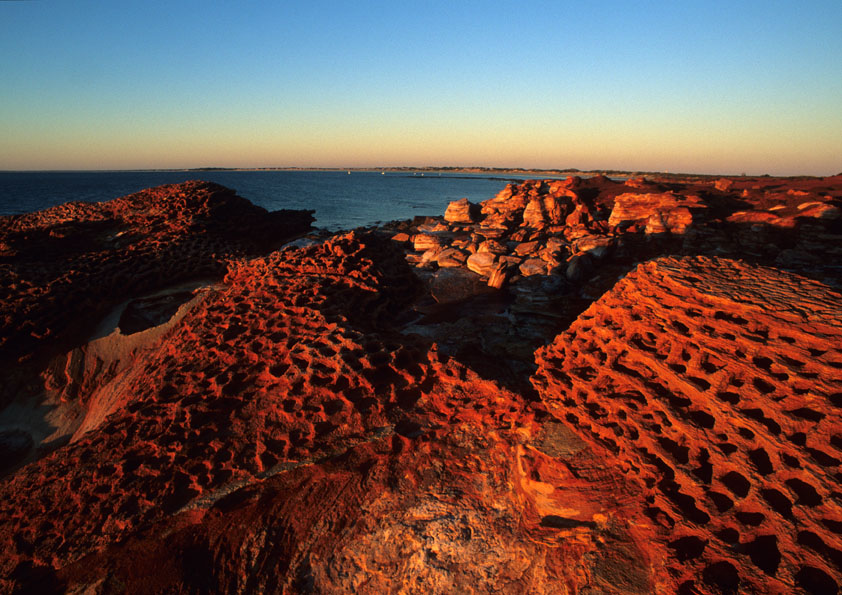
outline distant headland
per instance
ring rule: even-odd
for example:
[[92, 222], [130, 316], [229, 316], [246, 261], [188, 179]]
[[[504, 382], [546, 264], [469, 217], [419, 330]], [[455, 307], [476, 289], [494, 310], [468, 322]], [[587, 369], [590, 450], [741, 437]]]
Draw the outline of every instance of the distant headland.
[[[574, 168], [559, 168], [553, 169], [509, 167], [459, 166], [404, 166], [340, 167], [203, 167], [179, 169], [141, 170], [137, 171], [321, 171], [376, 172], [403, 173], [430, 173], [512, 175], [539, 178], [576, 175], [589, 177], [599, 175], [624, 178], [644, 176], [653, 180], [670, 180], [697, 181], [719, 179], [726, 173], [696, 173], [636, 170], [604, 169], [595, 169], [585, 170]], [[754, 175], [743, 173], [739, 175], [727, 174], [730, 177], [770, 178], [770, 174]], [[777, 178], [794, 179], [814, 178], [818, 176], [804, 175], [773, 176]]]

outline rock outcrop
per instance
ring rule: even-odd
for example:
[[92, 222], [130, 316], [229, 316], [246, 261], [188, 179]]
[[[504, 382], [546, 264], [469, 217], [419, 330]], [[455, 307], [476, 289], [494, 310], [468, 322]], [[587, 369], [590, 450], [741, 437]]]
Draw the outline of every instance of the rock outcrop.
[[104, 203], [69, 203], [31, 214], [0, 217], [0, 357], [0, 362], [16, 366], [18, 360], [39, 356], [44, 344], [70, 346], [84, 340], [93, 329], [83, 324], [98, 319], [120, 301], [191, 280], [224, 275], [229, 260], [261, 254], [310, 229], [311, 213], [306, 211], [280, 211], [270, 213], [221, 186], [203, 181], [157, 187]]
[[260, 592], [671, 593], [707, 595], [742, 592], [836, 594], [842, 584], [842, 469], [842, 270], [842, 178], [632, 179], [623, 182], [597, 176], [510, 184], [483, 204], [451, 203], [445, 217], [421, 217], [375, 230], [309, 237], [278, 247], [309, 228], [309, 212], [265, 213], [220, 186], [198, 183], [158, 188], [100, 205], [70, 204], [32, 215], [0, 219], [1, 381], [5, 404], [0, 417], [0, 592]]
[[809, 279], [727, 260], [692, 258], [656, 260], [642, 265], [583, 313], [570, 329], [537, 354], [539, 369], [532, 382], [549, 410], [582, 436], [603, 447], [615, 466], [641, 483], [641, 502], [670, 552], [668, 567], [676, 592], [836, 592], [841, 561], [839, 467], [842, 462], [842, 371], [842, 294]]
[[221, 279], [232, 261], [262, 253], [310, 230], [311, 211], [268, 212], [221, 186], [200, 181], [155, 188], [104, 203], [70, 203], [27, 215], [0, 217], [0, 334], [0, 410], [0, 430], [28, 434], [30, 447], [1, 450], [10, 469], [66, 442], [85, 425], [93, 402], [109, 401], [123, 389], [113, 382], [121, 370], [132, 368], [136, 353], [165, 330], [163, 323], [174, 317], [184, 304], [194, 301], [194, 291]]
[[678, 197], [671, 193], [653, 194], [635, 194], [625, 193], [615, 198], [613, 207], [608, 222], [609, 226], [630, 226], [634, 225], [643, 226], [646, 234], [664, 233], [683, 234], [694, 223], [693, 211], [703, 210], [706, 206], [696, 197]]
[[461, 223], [470, 224], [477, 221], [480, 209], [479, 206], [469, 202], [466, 197], [457, 201], [451, 202], [446, 209], [444, 216], [445, 221], [452, 223]]
[[[416, 237], [414, 249], [421, 254], [408, 256], [412, 262], [425, 268], [436, 267], [438, 253], [445, 248], [460, 251], [457, 261], [449, 251], [445, 266], [463, 265], [488, 280], [498, 264], [505, 268], [508, 283], [535, 275], [561, 275], [570, 270], [568, 277], [582, 283], [595, 268], [582, 267], [577, 261], [600, 260], [610, 255], [615, 262], [631, 263], [662, 254], [673, 254], [748, 257], [761, 263], [799, 270], [807, 266], [835, 277], [837, 272], [827, 259], [815, 256], [820, 253], [842, 256], [842, 249], [833, 239], [842, 235], [842, 196], [837, 178], [786, 181], [789, 188], [775, 179], [722, 179], [711, 182], [662, 183], [634, 177], [622, 184], [599, 175], [590, 179], [532, 180], [519, 184], [508, 184], [497, 196], [482, 203], [479, 215], [467, 216], [470, 204], [464, 199], [450, 204], [442, 224], [425, 224], [427, 231]], [[470, 258], [473, 254], [489, 251], [497, 255], [492, 264], [488, 257]], [[581, 259], [582, 253], [589, 253], [589, 259]]]
[[398, 333], [394, 326], [421, 286], [399, 252], [389, 240], [351, 234], [308, 248], [284, 251], [232, 267], [223, 286], [213, 291], [140, 358], [112, 413], [67, 446], [23, 468], [0, 485], [1, 585], [36, 591], [128, 588], [132, 591], [331, 592], [407, 590], [430, 592], [526, 591], [551, 594], [582, 584], [611, 593], [649, 593], [654, 576], [640, 561], [648, 559], [647, 534], [626, 510], [632, 496], [621, 477], [601, 467], [575, 438], [521, 398], [438, 353], [429, 342]]

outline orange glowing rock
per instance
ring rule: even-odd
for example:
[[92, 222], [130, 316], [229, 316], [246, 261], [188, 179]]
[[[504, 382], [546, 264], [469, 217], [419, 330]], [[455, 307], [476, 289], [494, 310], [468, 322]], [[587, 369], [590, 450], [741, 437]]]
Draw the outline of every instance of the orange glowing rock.
[[663, 543], [673, 551], [668, 564], [676, 590], [763, 592], [787, 593], [822, 581], [829, 585], [838, 584], [839, 570], [834, 552], [842, 551], [838, 491], [842, 419], [842, 294], [807, 278], [729, 260], [690, 258], [656, 260], [642, 265], [584, 312], [569, 330], [537, 354], [539, 369], [533, 381], [547, 408], [583, 436], [606, 449], [616, 466], [640, 482], [647, 513], [661, 529]]
[[592, 458], [582, 442], [519, 396], [438, 353], [431, 343], [395, 331], [395, 320], [420, 287], [391, 239], [351, 234], [308, 248], [283, 251], [232, 267], [223, 284], [198, 303], [114, 382], [122, 387], [118, 403], [106, 417], [64, 447], [23, 468], [0, 485], [0, 566], [4, 588], [73, 590], [89, 584], [123, 584], [131, 591], [208, 589], [304, 592], [311, 588], [329, 592], [407, 588], [430, 592], [519, 589], [545, 594], [583, 585], [648, 594], [655, 578], [649, 570], [648, 534], [624, 480]]
[[0, 404], [0, 520], [0, 592], [360, 592], [699, 593], [830, 593], [841, 586], [842, 374], [841, 178], [678, 178], [653, 175], [624, 183], [601, 176], [511, 183], [477, 211], [460, 201], [447, 218], [421, 217], [370, 232], [304, 238], [281, 250], [278, 246], [309, 228], [308, 212], [265, 213], [220, 186], [196, 182], [153, 189], [97, 206], [74, 203], [0, 222]]

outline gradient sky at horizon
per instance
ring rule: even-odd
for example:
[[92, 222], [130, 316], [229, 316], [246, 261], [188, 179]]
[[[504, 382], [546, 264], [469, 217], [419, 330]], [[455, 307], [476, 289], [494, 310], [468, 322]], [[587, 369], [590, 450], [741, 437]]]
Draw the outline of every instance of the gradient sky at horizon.
[[636, 2], [318, 2], [58, 2], [0, 2], [0, 170], [228, 167], [443, 165], [637, 170], [734, 174], [829, 175], [842, 172], [842, 3], [838, 0], [795, 2], [646, 1]]

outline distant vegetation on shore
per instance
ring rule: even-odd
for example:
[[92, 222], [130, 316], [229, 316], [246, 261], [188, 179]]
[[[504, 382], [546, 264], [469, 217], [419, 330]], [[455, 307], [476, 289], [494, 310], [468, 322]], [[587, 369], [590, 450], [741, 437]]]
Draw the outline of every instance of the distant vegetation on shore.
[[[460, 166], [386, 166], [382, 167], [286, 167], [209, 167], [191, 168], [183, 171], [319, 171], [380, 172], [433, 173], [500, 174], [512, 174], [535, 177], [549, 177], [573, 175], [589, 176], [600, 175], [623, 178], [644, 176], [654, 180], [706, 180], [724, 177], [734, 178], [738, 177], [761, 178], [774, 177], [767, 174], [752, 176], [743, 173], [738, 176], [731, 174], [708, 174], [618, 170], [582, 170], [575, 168], [551, 169], [487, 167], [475, 166], [468, 167]], [[795, 179], [813, 178], [817, 176], [773, 176], [785, 179]]]

